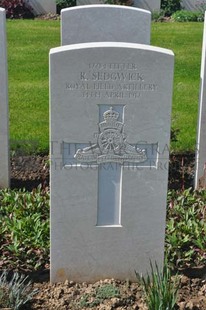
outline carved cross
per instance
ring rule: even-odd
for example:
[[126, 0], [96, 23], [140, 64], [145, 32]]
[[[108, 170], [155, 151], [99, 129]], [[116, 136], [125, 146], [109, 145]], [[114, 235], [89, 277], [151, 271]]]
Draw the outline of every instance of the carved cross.
[[[130, 169], [136, 169], [144, 167], [151, 168], [157, 166], [157, 143], [151, 144], [131, 144], [127, 141], [127, 137], [124, 128], [124, 105], [114, 105], [109, 107], [108, 105], [99, 105], [99, 124], [98, 132], [96, 135], [96, 142], [92, 144], [80, 144], [76, 145], [68, 143], [64, 143], [63, 161], [65, 166], [70, 165], [76, 166], [85, 165], [92, 167], [96, 166], [98, 169], [98, 191], [97, 214], [97, 226], [121, 226], [121, 211], [122, 189], [122, 183], [123, 171], [125, 168]], [[70, 154], [69, 158], [65, 155], [69, 153]]]

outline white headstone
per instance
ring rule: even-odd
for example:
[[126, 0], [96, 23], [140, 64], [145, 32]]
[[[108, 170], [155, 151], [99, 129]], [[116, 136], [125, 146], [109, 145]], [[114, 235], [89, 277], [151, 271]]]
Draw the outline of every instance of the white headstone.
[[204, 30], [203, 34], [202, 53], [201, 65], [200, 80], [200, 84], [199, 105], [199, 109], [198, 126], [197, 137], [196, 154], [196, 158], [195, 181], [195, 188], [204, 187], [206, 187], [206, 15], [205, 13]]
[[162, 1], [158, 0], [134, 0], [134, 2], [133, 6], [138, 8], [142, 8], [148, 10], [152, 12], [153, 11], [159, 11], [160, 9], [160, 2]]
[[[160, 10], [160, 0], [133, 0], [133, 7], [142, 8], [151, 11]], [[100, 4], [106, 4], [106, 0], [77, 0], [76, 3], [78, 5], [83, 5]]]
[[110, 41], [111, 42], [122, 42], [150, 44], [151, 13], [148, 11], [124, 6], [110, 5], [88, 5], [90, 6], [74, 7], [61, 10], [61, 29], [62, 45], [81, 43]]
[[182, 0], [181, 3], [181, 7], [186, 10], [197, 11], [199, 10], [197, 9], [201, 9], [201, 5], [203, 5], [203, 8], [205, 4], [206, 6], [206, 1], [192, 0]]
[[34, 15], [40, 15], [44, 14], [51, 13], [55, 14], [56, 12], [56, 1], [54, 0], [26, 0], [26, 2], [32, 7]]
[[7, 60], [6, 36], [6, 22], [5, 9], [0, 8], [0, 188], [8, 187], [10, 182], [9, 179], [9, 153], [8, 132], [8, 83]]
[[84, 5], [99, 4], [105, 4], [105, 0], [76, 0], [76, 4], [77, 6], [81, 5], [79, 6]]
[[68, 45], [50, 51], [50, 77], [51, 181], [51, 282], [68, 280], [93, 282], [105, 278], [111, 278], [136, 280], [134, 269], [143, 274], [150, 270], [150, 260], [160, 266], [163, 262], [168, 169], [168, 148], [170, 136], [170, 128], [174, 56], [171, 51], [147, 45], [107, 42]]

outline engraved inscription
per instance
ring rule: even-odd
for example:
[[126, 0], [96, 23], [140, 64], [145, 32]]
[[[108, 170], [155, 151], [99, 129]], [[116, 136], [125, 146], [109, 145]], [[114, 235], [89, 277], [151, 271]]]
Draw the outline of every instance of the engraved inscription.
[[146, 92], [154, 92], [158, 89], [158, 85], [149, 81], [149, 77], [144, 76], [142, 72], [141, 73], [137, 64], [129, 63], [106, 63], [108, 64], [100, 63], [93, 63], [89, 64], [87, 70], [79, 72], [76, 81], [68, 81], [65, 83], [67, 91], [74, 91], [78, 93], [78, 95], [84, 98], [94, 98], [117, 99], [136, 99], [142, 96]]
[[89, 64], [89, 69], [106, 70], [138, 70], [138, 65], [133, 63], [91, 63], [93, 64]]
[[128, 143], [126, 140], [126, 137], [123, 130], [124, 128], [124, 123], [118, 121], [119, 117], [119, 113], [113, 110], [112, 106], [111, 108], [103, 113], [104, 121], [99, 123], [99, 133], [97, 136], [97, 143], [90, 146], [82, 149], [78, 149], [74, 157], [78, 161], [82, 163], [93, 163], [97, 164], [110, 163], [112, 162], [122, 164], [125, 162], [131, 162], [135, 163], [146, 162], [147, 158], [145, 150], [140, 148], [136, 148]]
[[143, 76], [139, 73], [134, 72], [136, 73], [115, 72], [109, 73], [111, 72], [81, 72], [80, 75], [80, 79], [84, 81], [144, 81]]

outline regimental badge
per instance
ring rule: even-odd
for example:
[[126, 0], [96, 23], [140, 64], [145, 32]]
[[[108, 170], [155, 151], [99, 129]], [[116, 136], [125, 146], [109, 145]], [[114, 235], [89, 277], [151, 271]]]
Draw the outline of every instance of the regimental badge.
[[130, 144], [126, 140], [126, 136], [124, 133], [124, 123], [118, 121], [119, 117], [119, 113], [111, 108], [103, 113], [104, 121], [99, 123], [99, 132], [97, 138], [97, 143], [90, 146], [82, 149], [78, 149], [74, 157], [78, 162], [83, 163], [92, 163], [97, 164], [110, 163], [112, 162], [122, 164], [125, 162], [133, 162], [138, 163], [145, 162], [147, 159], [146, 153], [144, 149], [136, 148]]

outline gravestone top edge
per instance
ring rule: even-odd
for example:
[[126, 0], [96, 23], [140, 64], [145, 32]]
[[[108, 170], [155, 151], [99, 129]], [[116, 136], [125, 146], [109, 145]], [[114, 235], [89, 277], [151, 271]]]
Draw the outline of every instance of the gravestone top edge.
[[124, 48], [135, 48], [135, 49], [151, 51], [166, 54], [173, 56], [174, 56], [174, 52], [172, 50], [158, 47], [149, 45], [133, 43], [115, 42], [98, 42], [92, 43], [94, 42], [90, 43], [83, 43], [67, 45], [54, 48], [53, 47], [50, 51], [50, 55], [61, 52], [73, 50], [84, 49], [100, 48], [105, 47]]
[[139, 8], [125, 6], [119, 5], [113, 5], [99, 4], [95, 4], [93, 5], [84, 5], [68, 8], [63, 9], [61, 10], [61, 14], [66, 12], [68, 11], [77, 10], [98, 8], [99, 9], [104, 9], [108, 8], [112, 10], [113, 9], [118, 9], [131, 10], [141, 12], [145, 14], [151, 15], [151, 12], [147, 10]]
[[5, 9], [0, 7], [0, 11], [3, 12], [5, 12]]

